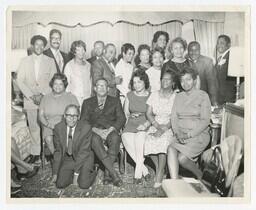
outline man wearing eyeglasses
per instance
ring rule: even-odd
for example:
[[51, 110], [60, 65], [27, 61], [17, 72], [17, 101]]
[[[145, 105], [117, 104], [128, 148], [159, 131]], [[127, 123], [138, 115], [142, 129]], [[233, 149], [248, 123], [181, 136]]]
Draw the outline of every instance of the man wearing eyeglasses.
[[60, 31], [56, 29], [52, 29], [49, 34], [49, 39], [50, 47], [42, 53], [46, 54], [45, 55], [54, 59], [58, 74], [59, 73], [63, 73], [65, 65], [66, 65], [68, 61], [69, 61], [68, 56], [65, 52], [61, 51], [60, 52], [60, 47], [62, 35], [61, 31]]
[[65, 188], [71, 184], [78, 185], [80, 188], [85, 189], [89, 188], [92, 184], [96, 176], [96, 172], [94, 169], [94, 155], [91, 149], [91, 136], [92, 138], [91, 126], [85, 121], [79, 121], [80, 113], [80, 108], [76, 105], [72, 104], [67, 106], [64, 115], [64, 120], [55, 126], [54, 131], [54, 143], [55, 149], [54, 156], [53, 169], [53, 173], [52, 182], [56, 182], [57, 188]]
[[104, 175], [103, 184], [106, 185], [111, 183], [115, 186], [119, 187], [122, 185], [122, 181], [113, 166], [119, 152], [120, 146], [121, 138], [119, 134], [120, 129], [125, 125], [126, 119], [119, 98], [110, 96], [108, 94], [108, 81], [104, 78], [100, 78], [96, 81], [94, 89], [97, 95], [85, 100], [84, 101], [82, 106], [81, 119], [87, 121], [91, 124], [93, 133], [92, 136], [92, 148], [95, 153], [99, 159], [105, 167], [105, 171]]

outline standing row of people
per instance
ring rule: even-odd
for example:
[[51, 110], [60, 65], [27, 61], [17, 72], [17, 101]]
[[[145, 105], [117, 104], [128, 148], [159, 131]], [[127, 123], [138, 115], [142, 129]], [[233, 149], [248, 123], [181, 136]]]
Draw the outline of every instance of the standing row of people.
[[[50, 33], [50, 48], [44, 52], [47, 41], [43, 36], [37, 35], [31, 38], [31, 42], [33, 53], [21, 61], [17, 74], [17, 82], [24, 96], [24, 107], [27, 113], [29, 127], [33, 138], [30, 163], [39, 162], [40, 148], [40, 127], [38, 117], [43, 127], [43, 137], [47, 144], [51, 153], [55, 155], [58, 145], [54, 134], [55, 130], [62, 121], [63, 113], [68, 133], [70, 124], [78, 123], [81, 108], [81, 120], [90, 124], [93, 135], [85, 136], [92, 142], [90, 146], [106, 168], [104, 179], [105, 183], [113, 182], [117, 186], [121, 185], [122, 181], [112, 167], [118, 153], [121, 140], [120, 132], [123, 127], [122, 139], [126, 149], [136, 164], [135, 173], [136, 183], [141, 183], [142, 175], [147, 180], [150, 176], [144, 162], [144, 155], [150, 155], [156, 167], [156, 187], [160, 186], [166, 161], [166, 152], [170, 153], [168, 160], [170, 173], [173, 178], [177, 177], [177, 159], [200, 177], [200, 174], [191, 162], [195, 159], [202, 150], [206, 143], [193, 150], [192, 146], [198, 146], [197, 142], [185, 144], [194, 139], [200, 140], [202, 132], [206, 132], [206, 126], [209, 120], [209, 105], [206, 93], [198, 89], [206, 90], [211, 99], [212, 106], [233, 100], [232, 80], [227, 76], [228, 52], [230, 45], [230, 39], [225, 35], [218, 36], [217, 51], [222, 54], [214, 69], [212, 60], [200, 54], [200, 44], [196, 42], [191, 42], [188, 47], [188, 58], [184, 54], [187, 46], [186, 41], [178, 37], [173, 40], [167, 50], [172, 56], [167, 58], [168, 53], [164, 53], [169, 39], [168, 32], [156, 32], [153, 39], [153, 52], [148, 45], [140, 45], [135, 60], [136, 67], [134, 71], [133, 59], [135, 54], [135, 47], [128, 42], [122, 46], [120, 60], [116, 61], [116, 49], [114, 44], [110, 43], [105, 45], [102, 41], [95, 42], [94, 47], [95, 56], [88, 60], [85, 59], [86, 47], [85, 43], [80, 40], [73, 42], [71, 46], [72, 59], [68, 61], [68, 55], [59, 50], [62, 36], [59, 30], [53, 29]], [[64, 148], [62, 151], [66, 158], [77, 159]], [[74, 130], [65, 136], [68, 145], [69, 136], [74, 135]], [[69, 183], [61, 178], [60, 187]], [[188, 124], [192, 121], [197, 123], [192, 124], [197, 126], [193, 128]], [[74, 174], [77, 182], [78, 174], [76, 170]], [[67, 112], [77, 112], [74, 116]], [[128, 121], [125, 126], [125, 115]], [[205, 143], [208, 137], [203, 136]], [[177, 157], [169, 160], [173, 155]], [[177, 107], [172, 109], [175, 103]], [[61, 165], [57, 165], [58, 171]], [[122, 108], [124, 102], [124, 113]], [[74, 170], [71, 166], [70, 170]]]

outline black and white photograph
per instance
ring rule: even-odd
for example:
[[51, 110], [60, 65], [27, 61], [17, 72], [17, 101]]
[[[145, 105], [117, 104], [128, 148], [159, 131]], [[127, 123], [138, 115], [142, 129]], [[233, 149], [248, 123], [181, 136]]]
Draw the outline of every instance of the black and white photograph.
[[147, 203], [153, 198], [170, 199], [195, 199], [200, 203], [212, 198], [217, 202], [230, 198], [229, 202], [247, 201], [250, 196], [250, 126], [245, 126], [250, 121], [250, 98], [248, 80], [250, 73], [250, 6], [186, 8], [178, 7], [140, 7], [74, 6], [59, 8], [45, 6], [16, 6], [8, 7], [7, 16], [7, 44], [6, 48], [7, 82], [7, 120], [10, 131], [7, 135], [6, 160], [7, 197], [10, 202], [30, 198], [29, 202], [33, 202], [33, 198], [44, 198], [117, 199], [144, 198]]

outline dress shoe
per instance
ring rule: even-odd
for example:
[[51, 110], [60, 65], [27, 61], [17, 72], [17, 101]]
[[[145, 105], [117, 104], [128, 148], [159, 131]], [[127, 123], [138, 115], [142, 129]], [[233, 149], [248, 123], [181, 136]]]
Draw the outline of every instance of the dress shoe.
[[34, 167], [32, 171], [28, 171], [27, 173], [17, 173], [17, 178], [19, 181], [22, 180], [30, 178], [36, 175], [39, 169], [39, 167], [35, 166]]
[[107, 170], [104, 172], [103, 185], [107, 185], [111, 183], [112, 181], [112, 179], [109, 174], [108, 170]]
[[146, 176], [144, 176], [145, 181], [147, 182], [151, 180], [151, 176], [149, 172]]
[[134, 179], [133, 183], [137, 185], [139, 185], [143, 183], [142, 181], [143, 180], [139, 178], [138, 180], [138, 178], [134, 178]]
[[21, 186], [17, 187], [11, 187], [11, 195], [13, 195], [21, 191]]
[[31, 164], [40, 162], [40, 156], [38, 155], [31, 155], [31, 157], [29, 161], [27, 162]]
[[110, 177], [112, 177], [112, 181], [114, 186], [120, 187], [124, 184], [123, 183], [121, 179], [117, 173], [116, 172]]

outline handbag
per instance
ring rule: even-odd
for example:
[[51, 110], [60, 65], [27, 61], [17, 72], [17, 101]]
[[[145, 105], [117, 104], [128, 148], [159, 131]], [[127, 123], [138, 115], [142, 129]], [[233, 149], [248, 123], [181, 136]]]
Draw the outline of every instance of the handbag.
[[202, 181], [206, 186], [212, 193], [216, 193], [220, 195], [221, 197], [225, 197], [227, 196], [229, 191], [229, 186], [228, 189], [225, 185], [226, 177], [225, 171], [223, 165], [222, 159], [221, 150], [219, 146], [217, 146], [213, 149], [212, 158], [211, 156], [210, 162], [205, 164], [203, 171]]

